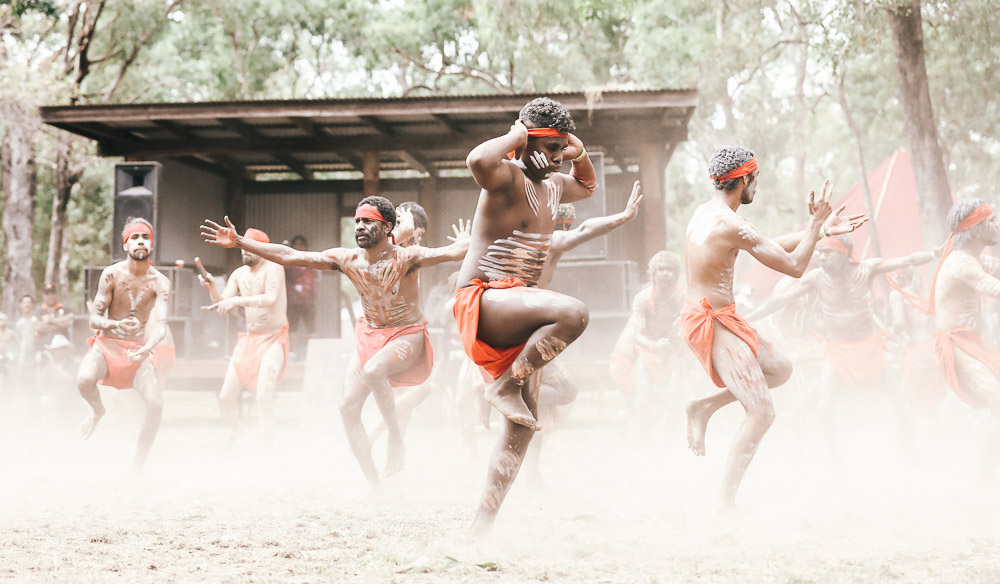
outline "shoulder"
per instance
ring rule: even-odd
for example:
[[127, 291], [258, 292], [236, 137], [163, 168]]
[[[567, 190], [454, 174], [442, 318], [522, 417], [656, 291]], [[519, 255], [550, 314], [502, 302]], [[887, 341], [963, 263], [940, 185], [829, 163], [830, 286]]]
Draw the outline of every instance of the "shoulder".
[[352, 258], [357, 254], [358, 250], [339, 247], [335, 248], [329, 248], [320, 253], [325, 257], [334, 260], [343, 261]]
[[170, 280], [166, 275], [159, 271], [154, 268], [151, 268], [151, 272], [153, 273], [153, 279], [156, 284], [162, 287], [170, 288]]

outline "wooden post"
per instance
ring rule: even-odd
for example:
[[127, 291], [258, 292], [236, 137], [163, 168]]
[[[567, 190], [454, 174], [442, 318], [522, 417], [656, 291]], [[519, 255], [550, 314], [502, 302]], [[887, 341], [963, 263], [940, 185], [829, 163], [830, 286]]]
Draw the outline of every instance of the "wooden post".
[[644, 272], [645, 266], [654, 254], [666, 248], [667, 237], [664, 198], [665, 166], [664, 144], [642, 144], [640, 151], [640, 171], [643, 196], [642, 209], [640, 213], [643, 223], [643, 246], [640, 270]]
[[434, 176], [419, 179], [418, 203], [423, 207], [427, 214], [429, 219], [428, 231], [423, 242], [424, 246], [435, 246], [444, 245], [446, 242], [445, 238], [447, 234], [442, 235], [446, 230], [437, 228], [441, 225], [438, 216], [436, 202], [436, 180]]
[[364, 196], [379, 195], [379, 189], [380, 151], [366, 151], [363, 155], [363, 192]]

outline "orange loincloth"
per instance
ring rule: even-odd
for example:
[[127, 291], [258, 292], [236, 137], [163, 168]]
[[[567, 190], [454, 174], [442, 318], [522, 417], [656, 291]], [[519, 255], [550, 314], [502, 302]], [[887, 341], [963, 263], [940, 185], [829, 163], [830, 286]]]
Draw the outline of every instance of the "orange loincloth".
[[363, 365], [390, 342], [399, 337], [423, 331], [424, 340], [424, 358], [408, 369], [389, 377], [389, 382], [392, 387], [420, 385], [428, 379], [432, 371], [433, 365], [433, 352], [426, 323], [384, 328], [373, 328], [368, 326], [363, 318], [359, 318], [356, 324], [356, 349]]
[[735, 302], [715, 312], [706, 298], [697, 305], [686, 300], [680, 315], [682, 333], [693, 353], [711, 377], [717, 387], [726, 387], [712, 365], [712, 353], [714, 333], [713, 319], [717, 321], [747, 343], [756, 358], [758, 351], [758, 338], [757, 333], [744, 318], [735, 313]]
[[824, 351], [824, 357], [831, 363], [843, 382], [850, 387], [876, 387], [881, 384], [883, 367], [884, 345], [881, 333], [877, 332], [867, 337], [853, 340], [833, 340], [827, 339]]
[[478, 339], [478, 325], [481, 296], [486, 289], [502, 289], [525, 286], [519, 278], [505, 278], [487, 283], [477, 279], [471, 281], [470, 285], [456, 290], [456, 300], [453, 308], [464, 350], [474, 363], [481, 366], [495, 379], [500, 377], [510, 366], [524, 347], [524, 343], [514, 347], [496, 349]]
[[258, 378], [262, 358], [268, 349], [276, 342], [280, 343], [284, 352], [284, 359], [277, 381], [279, 385], [286, 375], [289, 350], [289, 326], [286, 322], [278, 331], [270, 333], [251, 333], [241, 332], [236, 346], [233, 353], [232, 361], [238, 376], [244, 386], [252, 392], [257, 392]]
[[[87, 344], [98, 351], [104, 356], [108, 369], [108, 376], [98, 381], [98, 384], [123, 389], [133, 388], [134, 376], [145, 360], [134, 362], [129, 360], [127, 352], [141, 348], [145, 343], [142, 339], [126, 339], [108, 336], [98, 333], [87, 340]], [[165, 344], [161, 342], [153, 348], [147, 357], [151, 359], [158, 380], [161, 384], [172, 367], [176, 357], [176, 348], [172, 345]]]
[[946, 382], [960, 399], [972, 407], [981, 409], [989, 406], [980, 398], [964, 391], [959, 382], [954, 354], [954, 348], [960, 349], [975, 359], [987, 366], [994, 376], [1000, 379], [1000, 351], [984, 342], [970, 327], [955, 327], [949, 330], [935, 330], [934, 348], [939, 363], [943, 371]]

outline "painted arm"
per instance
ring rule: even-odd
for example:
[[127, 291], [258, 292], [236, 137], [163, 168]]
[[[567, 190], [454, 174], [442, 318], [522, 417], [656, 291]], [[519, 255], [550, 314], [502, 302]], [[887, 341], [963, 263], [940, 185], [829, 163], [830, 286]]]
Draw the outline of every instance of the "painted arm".
[[980, 263], [985, 271], [989, 274], [995, 277], [1000, 277], [1000, 260], [991, 256], [983, 255], [979, 255]]
[[221, 315], [225, 315], [233, 309], [238, 307], [247, 308], [269, 308], [275, 305], [279, 296], [279, 287], [284, 288], [284, 269], [277, 265], [272, 263], [264, 266], [265, 290], [260, 294], [246, 296], [238, 295], [238, 289], [234, 284], [237, 278], [232, 276], [223, 295], [223, 299], [206, 308], [205, 310], [215, 310]]
[[[852, 232], [870, 219], [863, 213], [855, 214], [847, 216], [842, 216], [843, 211], [846, 209], [846, 205], [842, 205], [836, 209], [826, 221], [823, 226], [823, 232], [828, 236], [832, 236], [844, 234]], [[807, 231], [800, 231], [776, 237], [773, 240], [785, 250], [789, 252], [793, 251], [805, 235]]]
[[764, 237], [750, 222], [743, 220], [734, 226], [736, 247], [747, 251], [756, 259], [767, 267], [782, 273], [798, 278], [804, 273], [819, 238], [818, 231], [833, 211], [828, 201], [833, 192], [829, 190], [829, 181], [825, 181], [823, 191], [817, 201], [814, 192], [810, 192], [809, 209], [810, 219], [804, 234], [791, 252], [787, 251], [777, 241]]
[[153, 348], [166, 337], [168, 324], [167, 324], [170, 289], [169, 279], [161, 275], [156, 279], [156, 300], [147, 323], [151, 328], [147, 339], [143, 346], [127, 353], [130, 362], [138, 362], [145, 358]]
[[113, 292], [114, 276], [111, 266], [103, 271], [99, 281], [98, 288], [93, 302], [90, 306], [90, 316], [89, 323], [90, 327], [99, 330], [120, 333], [130, 335], [138, 331], [142, 327], [135, 317], [129, 317], [120, 321], [109, 318], [106, 315], [111, 300], [111, 296]]
[[249, 251], [269, 261], [285, 266], [298, 266], [318, 269], [335, 270], [340, 268], [326, 253], [300, 251], [285, 245], [259, 242], [239, 235], [227, 215], [224, 219], [226, 225], [223, 226], [206, 219], [201, 228], [201, 233], [207, 243], [215, 244], [227, 248], [237, 248]]
[[872, 262], [871, 269], [876, 274], [895, 271], [906, 267], [922, 265], [930, 262], [938, 257], [937, 251], [921, 251], [899, 258], [894, 258], [878, 260], [870, 260], [864, 263]]
[[489, 191], [495, 191], [503, 189], [509, 189], [513, 183], [512, 166], [506, 162], [508, 153], [514, 150], [517, 156], [527, 144], [528, 132], [522, 121], [518, 119], [514, 123], [507, 134], [487, 141], [479, 145], [471, 151], [466, 160], [467, 165], [471, 171], [476, 182], [480, 187]]
[[594, 194], [597, 185], [596, 178], [596, 173], [592, 163], [581, 140], [573, 134], [569, 134], [569, 140], [563, 155], [572, 162], [572, 168], [568, 176], [561, 174], [554, 175], [553, 179], [558, 178], [562, 181], [563, 191], [561, 201], [569, 203], [589, 198]]
[[471, 221], [466, 221], [460, 218], [457, 224], [451, 226], [455, 235], [447, 237], [453, 242], [445, 247], [429, 248], [421, 246], [412, 246], [412, 258], [414, 264], [420, 267], [428, 267], [447, 262], [463, 260], [469, 247], [471, 239]]
[[584, 243], [597, 237], [605, 235], [622, 225], [634, 219], [638, 210], [638, 206], [642, 199], [640, 183], [637, 179], [634, 184], [625, 209], [619, 213], [603, 217], [587, 219], [576, 228], [566, 232], [554, 232], [550, 253], [563, 253], [575, 248]]
[[960, 264], [957, 268], [957, 274], [959, 279], [973, 287], [980, 294], [996, 298], [1000, 298], [1000, 280], [989, 273], [980, 262], [970, 257], [970, 258], [960, 258]]
[[771, 298], [749, 313], [746, 317], [748, 321], [755, 321], [774, 313], [782, 308], [792, 301], [802, 297], [812, 290], [815, 284], [814, 272], [791, 285], [783, 294]]

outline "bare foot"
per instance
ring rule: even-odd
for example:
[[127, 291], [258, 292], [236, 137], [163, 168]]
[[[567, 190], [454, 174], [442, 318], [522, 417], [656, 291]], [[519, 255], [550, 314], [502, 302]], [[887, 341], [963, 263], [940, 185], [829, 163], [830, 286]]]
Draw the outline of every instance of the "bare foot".
[[387, 462], [382, 476], [387, 477], [395, 474], [403, 470], [405, 458], [405, 447], [401, 438], [389, 438], [387, 445]]
[[490, 386], [486, 390], [484, 395], [485, 399], [511, 422], [539, 431], [541, 427], [528, 408], [521, 395], [523, 383], [515, 379], [507, 372]]
[[696, 400], [688, 403], [686, 407], [687, 427], [687, 437], [689, 447], [694, 454], [698, 456], [705, 456], [705, 435], [708, 421], [711, 415], [710, 410], [703, 404], [700, 401]]
[[98, 423], [105, 413], [104, 407], [99, 410], [95, 409], [90, 416], [87, 417], [82, 424], [80, 429], [82, 438], [85, 440], [89, 438], [93, 433]]

